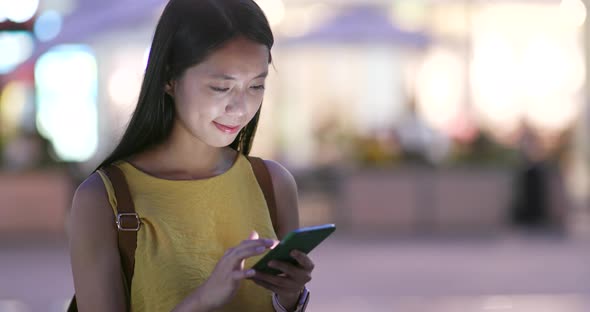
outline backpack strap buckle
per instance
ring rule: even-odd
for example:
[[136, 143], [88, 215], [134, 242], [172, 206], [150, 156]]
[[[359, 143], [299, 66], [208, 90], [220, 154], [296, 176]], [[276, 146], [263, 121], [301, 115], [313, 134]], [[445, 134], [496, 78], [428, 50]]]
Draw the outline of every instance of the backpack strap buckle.
[[[138, 214], [134, 212], [135, 213], [118, 213], [116, 219], [116, 223], [119, 231], [135, 231], [135, 232], [139, 231], [142, 222]], [[124, 218], [128, 220], [134, 220], [133, 224], [128, 224], [132, 222], [133, 221], [129, 221], [123, 222]]]

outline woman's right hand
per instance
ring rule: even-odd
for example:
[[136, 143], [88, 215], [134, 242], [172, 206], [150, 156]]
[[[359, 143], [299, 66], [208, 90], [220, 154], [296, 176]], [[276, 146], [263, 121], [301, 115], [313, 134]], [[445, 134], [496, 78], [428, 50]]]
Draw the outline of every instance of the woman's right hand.
[[209, 277], [198, 289], [201, 304], [209, 310], [213, 310], [221, 307], [230, 301], [237, 290], [241, 280], [254, 276], [254, 270], [244, 270], [244, 263], [247, 258], [259, 255], [272, 248], [278, 241], [270, 239], [260, 239], [257, 232], [253, 231], [250, 235], [247, 240], [242, 241], [239, 245], [227, 250], [224, 255], [219, 261]]

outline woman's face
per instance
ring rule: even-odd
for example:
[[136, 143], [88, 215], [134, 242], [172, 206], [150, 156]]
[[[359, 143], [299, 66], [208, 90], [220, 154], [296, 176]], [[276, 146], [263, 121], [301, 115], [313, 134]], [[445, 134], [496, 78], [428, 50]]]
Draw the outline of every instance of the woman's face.
[[239, 132], [254, 116], [260, 107], [264, 93], [265, 81], [268, 71], [269, 50], [266, 46], [242, 37], [238, 37], [229, 41], [213, 52], [202, 62], [186, 70], [183, 75], [173, 82], [168, 91], [174, 97], [177, 115], [177, 122], [192, 135], [201, 141], [211, 146], [220, 147], [227, 146], [233, 142]]

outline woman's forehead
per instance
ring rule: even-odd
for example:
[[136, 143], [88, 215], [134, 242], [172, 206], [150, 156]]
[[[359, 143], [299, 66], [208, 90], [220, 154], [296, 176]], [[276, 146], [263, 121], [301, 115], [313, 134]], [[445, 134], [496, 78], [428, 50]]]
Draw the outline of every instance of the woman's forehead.
[[204, 61], [196, 65], [191, 71], [198, 75], [213, 76], [216, 78], [231, 78], [229, 77], [239, 78], [243, 76], [253, 77], [257, 77], [265, 74], [268, 70], [269, 52], [267, 46], [250, 41], [244, 41], [246, 42], [229, 43], [212, 52]]

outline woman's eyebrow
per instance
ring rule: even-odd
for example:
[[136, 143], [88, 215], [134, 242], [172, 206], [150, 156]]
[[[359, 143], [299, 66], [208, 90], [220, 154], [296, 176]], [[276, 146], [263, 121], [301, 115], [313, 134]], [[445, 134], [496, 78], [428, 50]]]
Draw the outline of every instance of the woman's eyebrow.
[[[224, 74], [211, 74], [210, 77], [212, 78], [226, 80], [237, 80], [236, 78], [230, 75]], [[268, 75], [268, 71], [265, 71], [255, 77], [254, 79], [263, 78], [267, 77]]]

